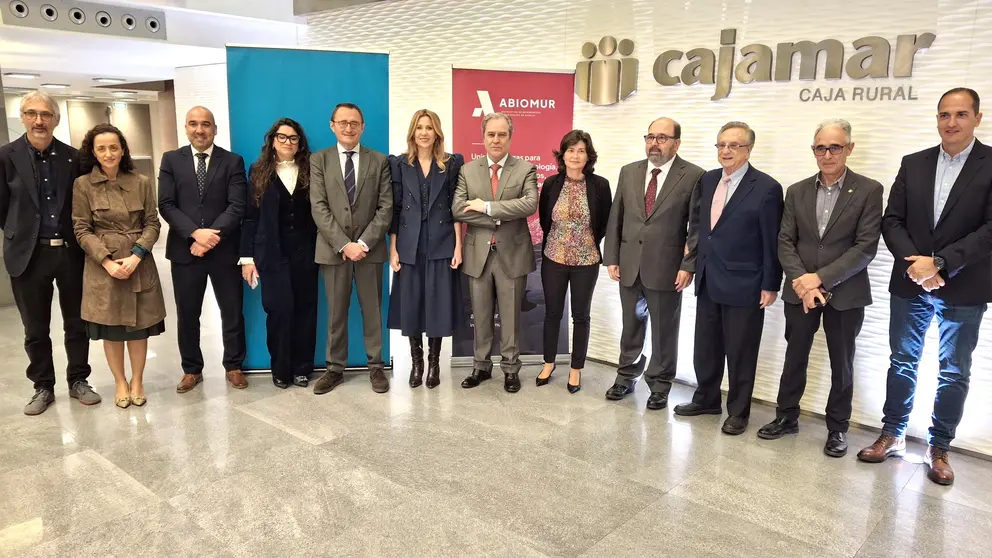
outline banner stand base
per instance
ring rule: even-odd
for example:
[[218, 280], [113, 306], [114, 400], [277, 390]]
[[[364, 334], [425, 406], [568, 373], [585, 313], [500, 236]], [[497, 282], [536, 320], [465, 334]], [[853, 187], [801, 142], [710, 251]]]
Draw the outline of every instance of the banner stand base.
[[[474, 364], [474, 357], [451, 357], [449, 361], [450, 368], [471, 368]], [[545, 363], [542, 355], [521, 355], [520, 358], [522, 365], [541, 365]], [[570, 354], [560, 354], [556, 356], [555, 364], [566, 364], [570, 363]], [[500, 356], [493, 356], [492, 359], [494, 369], [497, 368], [501, 360]]]
[[[243, 369], [242, 371], [245, 375], [260, 374], [271, 374], [271, 369]], [[362, 371], [368, 371], [368, 367], [346, 367], [343, 373], [352, 373]], [[384, 365], [384, 370], [393, 370], [393, 361], [391, 357], [389, 362]], [[311, 375], [325, 372], [327, 368], [314, 368], [311, 373]], [[469, 364], [471, 366], [471, 358]]]

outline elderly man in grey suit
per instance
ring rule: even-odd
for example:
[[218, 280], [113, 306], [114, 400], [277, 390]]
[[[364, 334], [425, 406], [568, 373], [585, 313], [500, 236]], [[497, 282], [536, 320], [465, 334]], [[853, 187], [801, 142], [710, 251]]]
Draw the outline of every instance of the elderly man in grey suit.
[[[651, 123], [644, 138], [647, 158], [622, 167], [606, 233], [604, 251], [604, 262], [612, 279], [619, 282], [623, 322], [620, 363], [615, 383], [606, 393], [606, 399], [619, 400], [633, 392], [635, 384], [643, 372], [651, 393], [646, 408], [655, 410], [666, 408], [672, 381], [676, 374], [682, 291], [691, 284], [695, 268], [696, 231], [689, 228], [691, 209], [699, 204], [699, 179], [704, 173], [703, 169], [678, 157], [681, 133], [681, 126], [670, 118], [659, 118]], [[649, 315], [651, 324], [652, 354], [647, 370], [642, 352]]]
[[536, 167], [509, 154], [513, 130], [512, 118], [502, 113], [491, 113], [484, 117], [482, 127], [487, 155], [464, 165], [460, 171], [452, 209], [455, 219], [467, 223], [462, 270], [469, 278], [471, 303], [474, 317], [474, 362], [472, 374], [462, 382], [462, 388], [473, 388], [492, 377], [492, 363], [490, 355], [494, 334], [494, 293], [498, 304], [501, 332], [500, 340], [501, 368], [505, 375], [504, 389], [513, 394], [520, 389], [519, 371], [521, 366], [519, 345], [521, 304], [525, 291], [527, 275], [536, 268], [527, 219], [538, 210], [538, 196]]
[[783, 292], [787, 347], [778, 397], [777, 418], [759, 430], [758, 437], [772, 440], [797, 431], [801, 399], [805, 389], [810, 349], [822, 318], [831, 366], [831, 386], [826, 407], [826, 423], [829, 433], [823, 452], [828, 456], [841, 457], [847, 454], [846, 434], [852, 409], [855, 342], [864, 320], [864, 308], [872, 303], [867, 267], [875, 256], [881, 232], [883, 187], [880, 183], [847, 169], [846, 162], [854, 148], [851, 136], [851, 126], [846, 120], [830, 119], [817, 126], [812, 147], [819, 173], [788, 187], [778, 240], [780, 261], [787, 277]]
[[315, 260], [321, 266], [328, 306], [327, 369], [314, 385], [314, 394], [326, 394], [342, 382], [348, 355], [348, 319], [353, 281], [356, 285], [362, 314], [365, 346], [372, 387], [376, 393], [388, 392], [389, 386], [382, 356], [382, 337], [381, 314], [383, 268], [387, 255], [385, 238], [392, 216], [393, 199], [390, 167], [385, 155], [359, 144], [364, 128], [364, 117], [359, 107], [348, 102], [337, 105], [331, 116], [331, 127], [337, 137], [337, 145], [312, 154], [310, 192], [312, 213], [319, 231], [316, 247]]

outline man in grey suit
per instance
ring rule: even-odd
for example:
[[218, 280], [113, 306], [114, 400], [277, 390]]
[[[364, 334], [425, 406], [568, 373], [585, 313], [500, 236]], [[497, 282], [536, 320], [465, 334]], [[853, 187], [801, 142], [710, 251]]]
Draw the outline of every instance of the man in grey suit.
[[847, 454], [846, 434], [852, 409], [855, 342], [864, 320], [864, 308], [872, 303], [867, 267], [875, 256], [881, 232], [883, 187], [880, 183], [849, 170], [845, 162], [855, 147], [851, 137], [851, 126], [846, 120], [832, 119], [819, 124], [812, 147], [820, 172], [788, 188], [778, 240], [779, 258], [787, 278], [783, 293], [787, 346], [783, 372], [781, 376], [776, 419], [759, 430], [758, 437], [772, 440], [797, 432], [801, 398], [805, 389], [810, 350], [822, 317], [831, 365], [831, 387], [826, 407], [826, 422], [829, 432], [824, 451], [827, 456], [841, 457]]
[[[699, 204], [699, 179], [704, 173], [703, 169], [678, 157], [681, 133], [681, 126], [670, 118], [659, 118], [651, 123], [644, 138], [647, 158], [622, 167], [607, 228], [604, 250], [604, 262], [612, 279], [619, 282], [623, 322], [620, 363], [615, 383], [606, 393], [606, 399], [619, 400], [632, 392], [643, 371], [651, 393], [646, 406], [649, 410], [666, 408], [672, 381], [676, 374], [682, 291], [691, 284], [695, 268], [696, 231], [689, 228], [691, 210]], [[652, 356], [646, 370], [642, 352], [649, 315], [651, 324]]]
[[388, 392], [389, 386], [382, 356], [381, 308], [383, 268], [387, 255], [385, 239], [392, 215], [393, 198], [390, 167], [385, 155], [360, 145], [360, 139], [364, 129], [364, 118], [359, 106], [343, 102], [335, 108], [331, 118], [331, 127], [337, 137], [337, 145], [312, 154], [310, 190], [312, 213], [319, 231], [316, 245], [315, 262], [320, 264], [328, 303], [327, 370], [315, 384], [314, 394], [327, 393], [342, 382], [348, 355], [348, 318], [353, 282], [357, 284], [358, 296], [362, 314], [365, 345], [372, 388], [377, 393]]
[[521, 304], [525, 291], [527, 275], [535, 269], [534, 254], [526, 218], [538, 211], [537, 177], [534, 165], [509, 155], [513, 129], [512, 118], [499, 112], [484, 116], [482, 128], [487, 155], [464, 165], [460, 172], [452, 209], [454, 218], [468, 224], [463, 246], [463, 271], [469, 278], [471, 303], [474, 317], [474, 362], [472, 374], [462, 382], [462, 388], [473, 388], [492, 377], [491, 349], [494, 335], [494, 293], [497, 299], [501, 331], [500, 341], [501, 367], [505, 375], [504, 389], [513, 394], [520, 389], [519, 371], [521, 366], [519, 345]]

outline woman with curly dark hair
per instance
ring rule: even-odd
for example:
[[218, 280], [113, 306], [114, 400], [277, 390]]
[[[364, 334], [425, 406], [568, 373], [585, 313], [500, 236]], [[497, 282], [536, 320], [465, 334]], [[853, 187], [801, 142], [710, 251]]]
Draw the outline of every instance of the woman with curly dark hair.
[[275, 122], [266, 134], [260, 155], [249, 169], [250, 194], [242, 226], [241, 255], [242, 275], [253, 289], [261, 283], [262, 308], [266, 311], [267, 345], [271, 360], [272, 381], [278, 387], [284, 389], [291, 383], [301, 387], [307, 387], [315, 358], [318, 296], [318, 267], [314, 260], [317, 229], [311, 214], [309, 197], [311, 152], [302, 126], [292, 119], [284, 118]]
[[571, 306], [573, 326], [573, 345], [571, 353], [571, 366], [567, 387], [570, 394], [579, 391], [581, 384], [581, 371], [584, 366], [590, 332], [590, 314], [592, 297], [602, 260], [600, 245], [605, 233], [612, 205], [612, 194], [608, 180], [593, 173], [597, 155], [589, 134], [581, 130], [572, 130], [563, 136], [558, 150], [554, 151], [559, 173], [545, 180], [539, 199], [539, 214], [544, 240], [541, 274], [546, 304], [544, 331], [544, 365], [536, 380], [537, 387], [547, 384], [554, 370], [561, 320], [563, 315], [566, 292], [571, 289]]
[[[72, 212], [75, 237], [88, 257], [84, 268], [81, 316], [86, 322], [90, 339], [103, 341], [105, 354], [116, 383], [115, 404], [123, 409], [132, 404], [142, 406], [147, 401], [142, 381], [147, 353], [148, 337], [161, 334], [165, 329], [164, 321], [166, 313], [162, 288], [152, 250], [160, 232], [156, 194], [149, 179], [135, 172], [127, 142], [120, 130], [109, 124], [99, 124], [87, 133], [80, 149], [82, 175], [75, 179]], [[131, 367], [131, 381], [126, 378], [124, 356], [126, 347]]]

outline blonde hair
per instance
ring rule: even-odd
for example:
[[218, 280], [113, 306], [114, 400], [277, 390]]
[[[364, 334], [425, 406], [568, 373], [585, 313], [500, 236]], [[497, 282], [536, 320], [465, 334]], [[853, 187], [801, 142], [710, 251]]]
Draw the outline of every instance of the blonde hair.
[[405, 155], [411, 165], [413, 165], [418, 155], [418, 147], [415, 140], [416, 129], [420, 118], [427, 116], [430, 120], [435, 133], [435, 137], [434, 144], [431, 149], [432, 156], [436, 161], [441, 171], [445, 171], [445, 164], [449, 158], [445, 151], [444, 144], [444, 135], [442, 131], [439, 116], [434, 112], [425, 108], [415, 112], [412, 118], [407, 136], [407, 151]]

